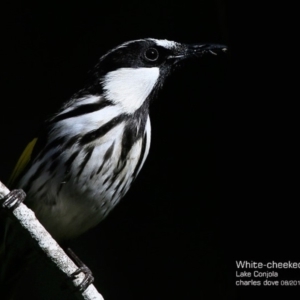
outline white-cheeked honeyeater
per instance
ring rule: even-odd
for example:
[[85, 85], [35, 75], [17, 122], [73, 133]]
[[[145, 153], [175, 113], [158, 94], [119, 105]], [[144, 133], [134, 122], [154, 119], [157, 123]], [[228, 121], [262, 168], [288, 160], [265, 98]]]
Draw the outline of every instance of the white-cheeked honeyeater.
[[[126, 193], [139, 173], [148, 155], [151, 138], [151, 128], [149, 114], [149, 105], [171, 72], [178, 63], [192, 57], [200, 58], [205, 53], [225, 52], [226, 46], [211, 44], [188, 45], [170, 41], [147, 38], [123, 43], [102, 56], [92, 71], [89, 83], [62, 106], [54, 116], [46, 121], [40, 135], [29, 144], [23, 153], [14, 170], [8, 186], [25, 190], [27, 195], [25, 202], [35, 213], [38, 219], [59, 243], [78, 236], [96, 225], [104, 219]], [[8, 247], [20, 247], [20, 244], [5, 240], [0, 255], [5, 258]], [[1, 272], [1, 281], [6, 275]]]

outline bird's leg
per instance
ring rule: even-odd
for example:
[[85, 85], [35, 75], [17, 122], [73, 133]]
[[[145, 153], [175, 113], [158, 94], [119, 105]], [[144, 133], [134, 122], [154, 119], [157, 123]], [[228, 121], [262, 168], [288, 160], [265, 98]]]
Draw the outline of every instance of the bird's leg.
[[2, 203], [2, 207], [7, 210], [12, 211], [20, 205], [24, 200], [26, 196], [25, 192], [21, 189], [11, 190], [2, 200], [5, 201]]
[[69, 255], [74, 261], [78, 268], [70, 277], [72, 279], [74, 279], [78, 274], [82, 272], [85, 276], [83, 280], [78, 287], [79, 291], [83, 292], [83, 291], [87, 289], [87, 288], [94, 280], [94, 278], [91, 271], [78, 257], [70, 248], [67, 248], [66, 251]]

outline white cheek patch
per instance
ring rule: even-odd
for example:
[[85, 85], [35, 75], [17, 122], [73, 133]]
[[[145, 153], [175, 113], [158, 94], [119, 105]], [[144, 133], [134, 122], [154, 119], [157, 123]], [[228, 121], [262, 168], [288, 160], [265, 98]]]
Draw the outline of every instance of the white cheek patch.
[[105, 93], [106, 98], [111, 101], [116, 105], [120, 105], [125, 112], [130, 114], [135, 112], [143, 103], [147, 98], [153, 89], [159, 77], [159, 68], [154, 67], [152, 68], [121, 68], [115, 71], [110, 72], [106, 75], [102, 81]]

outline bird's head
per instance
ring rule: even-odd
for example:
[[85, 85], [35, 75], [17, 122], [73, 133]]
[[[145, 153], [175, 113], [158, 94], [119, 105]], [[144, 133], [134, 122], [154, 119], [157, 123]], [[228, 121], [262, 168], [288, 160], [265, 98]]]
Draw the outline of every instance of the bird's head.
[[226, 51], [226, 46], [214, 44], [198, 44], [189, 45], [171, 41], [148, 38], [126, 42], [111, 50], [103, 56], [100, 59], [94, 70], [93, 93], [103, 94], [107, 99], [120, 106], [128, 113], [132, 113], [140, 107], [143, 103], [148, 102], [162, 85], [176, 64], [189, 58], [200, 57], [204, 54], [208, 53], [215, 54]]

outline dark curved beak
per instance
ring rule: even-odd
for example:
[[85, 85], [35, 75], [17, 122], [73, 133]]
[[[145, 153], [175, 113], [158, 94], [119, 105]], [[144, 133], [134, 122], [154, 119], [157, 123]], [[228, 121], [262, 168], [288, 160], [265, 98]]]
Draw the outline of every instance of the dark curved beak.
[[187, 50], [186, 55], [189, 56], [197, 56], [195, 57], [201, 56], [205, 54], [209, 54], [216, 55], [220, 53], [223, 53], [227, 51], [227, 46], [219, 44], [204, 44], [200, 45], [196, 44], [191, 44], [193, 45], [185, 45], [187, 46]]
[[174, 64], [188, 58], [197, 57], [195, 58], [200, 57], [206, 54], [218, 55], [220, 53], [224, 53], [228, 50], [227, 46], [220, 44], [183, 44], [175, 53], [175, 55], [172, 55], [168, 57], [168, 59], [172, 59], [174, 62]]

